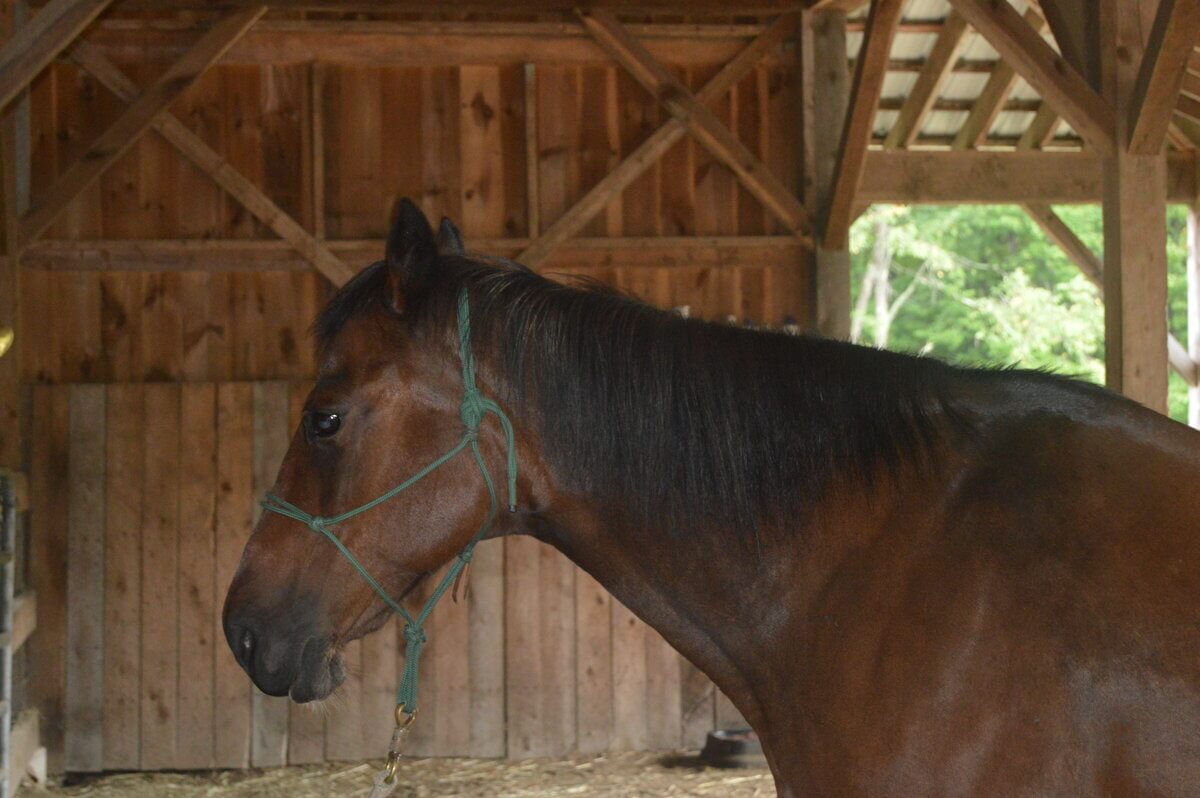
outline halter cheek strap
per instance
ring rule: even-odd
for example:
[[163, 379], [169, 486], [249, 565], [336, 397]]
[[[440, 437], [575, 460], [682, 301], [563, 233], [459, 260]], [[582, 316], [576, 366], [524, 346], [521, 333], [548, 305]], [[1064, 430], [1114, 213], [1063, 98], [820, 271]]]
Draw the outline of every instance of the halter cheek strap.
[[[494, 481], [481, 453], [478, 441], [479, 428], [488, 414], [495, 415], [502, 428], [506, 439], [508, 510], [515, 513], [517, 466], [513, 427], [510, 420], [498, 404], [482, 395], [475, 384], [475, 365], [470, 344], [471, 337], [468, 294], [465, 289], [459, 294], [457, 322], [464, 388], [460, 411], [465, 433], [454, 447], [400, 484], [367, 503], [330, 517], [312, 515], [274, 494], [268, 494], [261, 503], [264, 509], [298, 521], [328, 539], [391, 610], [405, 619], [403, 633], [406, 643], [405, 667], [397, 695], [397, 731], [389, 757], [388, 783], [392, 784], [399, 755], [398, 741], [411, 723], [417, 708], [418, 665], [422, 650], [427, 640], [423, 627], [438, 602], [454, 583], [471, 560], [474, 547], [489, 529], [498, 512], [498, 499]], [[469, 449], [482, 478], [489, 497], [489, 509], [484, 522], [462, 551], [455, 557], [447, 572], [415, 617], [389, 594], [345, 545], [332, 528], [397, 496], [460, 454]]]

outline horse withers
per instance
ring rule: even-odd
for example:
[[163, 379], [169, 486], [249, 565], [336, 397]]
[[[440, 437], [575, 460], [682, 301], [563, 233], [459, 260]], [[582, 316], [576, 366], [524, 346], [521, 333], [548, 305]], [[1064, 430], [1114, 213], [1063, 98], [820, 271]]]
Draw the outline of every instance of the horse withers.
[[[389, 605], [356, 571], [354, 561], [398, 602], [479, 536], [529, 534], [563, 551], [713, 679], [758, 731], [781, 796], [1200, 795], [1200, 493], [1200, 434], [1100, 388], [1040, 372], [964, 368], [834, 341], [750, 330], [680, 318], [605, 289], [557, 284], [511, 262], [466, 254], [448, 223], [437, 237], [418, 208], [403, 201], [382, 261], [365, 269], [333, 298], [315, 324], [320, 372], [272, 491], [299, 514], [264, 513], [250, 538], [225, 604], [225, 632], [236, 657], [261, 691], [305, 701], [327, 697], [344, 677], [338, 650], [384, 623]], [[516, 510], [495, 513], [479, 474], [505, 474], [510, 449], [502, 425], [485, 421], [464, 437], [464, 358], [472, 358], [475, 390], [512, 418]], [[447, 459], [401, 495], [339, 521], [335, 533], [347, 556], [312, 531], [392, 490], [467, 439], [480, 454]], [[465, 304], [470, 331], [459, 339]]]

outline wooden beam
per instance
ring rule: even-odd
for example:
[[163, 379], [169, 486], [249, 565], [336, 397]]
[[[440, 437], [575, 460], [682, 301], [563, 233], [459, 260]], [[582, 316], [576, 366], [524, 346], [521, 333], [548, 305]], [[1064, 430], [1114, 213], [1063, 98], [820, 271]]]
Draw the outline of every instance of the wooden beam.
[[1061, 120], [1057, 112], [1049, 104], [1043, 104], [1018, 141], [1017, 149], [1040, 149], [1051, 140], [1060, 124]]
[[1101, 76], [1105, 96], [1115, 111], [1117, 149], [1103, 160], [1104, 271], [1105, 289], [1106, 381], [1109, 387], [1159, 412], [1166, 413], [1168, 388], [1166, 220], [1167, 184], [1167, 160], [1162, 154], [1144, 155], [1128, 151], [1130, 113], [1136, 102], [1135, 89], [1144, 46], [1140, 8], [1127, 0], [1100, 0], [1101, 51]]
[[[611, 57], [578, 24], [562, 22], [486, 22], [359, 20], [307, 20], [264, 18], [222, 57], [220, 64], [255, 65], [305, 64], [313, 61], [364, 66], [450, 66], [477, 65], [517, 67], [525, 63], [551, 63], [574, 66], [611, 64]], [[735, 56], [747, 42], [765, 30], [766, 24], [630, 24], [626, 27], [660, 61], [678, 66], [720, 64]], [[176, 60], [196, 36], [192, 23], [179, 25], [160, 18], [137, 20], [125, 18], [99, 21], [89, 33], [88, 39], [118, 65]], [[794, 56], [782, 47], [764, 54], [765, 64], [791, 64]]]
[[[1102, 298], [1104, 294], [1103, 264], [1100, 257], [1083, 241], [1074, 232], [1047, 203], [1026, 203], [1022, 206], [1028, 214], [1041, 228], [1048, 238], [1059, 246], [1067, 256], [1099, 290]], [[1197, 386], [1197, 364], [1173, 334], [1168, 333], [1168, 354], [1171, 366], [1189, 386]]]
[[[859, 201], [864, 204], [886, 203], [903, 204], [1003, 204], [1041, 201], [1056, 204], [1095, 204], [1102, 200], [1102, 159], [1088, 152], [983, 152], [872, 151], [868, 154]], [[1196, 177], [1191, 167], [1192, 153], [1170, 153], [1167, 158], [1166, 190], [1168, 202], [1190, 202], [1195, 195]]]
[[1130, 110], [1129, 131], [1129, 150], [1138, 154], [1156, 154], [1162, 149], [1170, 120], [1179, 96], [1188, 60], [1194, 47], [1200, 39], [1200, 0], [1160, 0], [1154, 26], [1141, 64]]
[[826, 249], [846, 249], [860, 185], [872, 135], [877, 105], [880, 98], [891, 46], [904, 3], [900, 0], [873, 0], [857, 63], [855, 76], [842, 135], [829, 204], [824, 214], [822, 243]]
[[[683, 120], [673, 117], [652, 134], [525, 249], [517, 257], [518, 261], [529, 266], [536, 266], [581, 229], [613, 199], [686, 134], [687, 128]], [[695, 98], [700, 104], [711, 104], [725, 94], [760, 61], [762, 54], [776, 47], [792, 30], [793, 20], [781, 16], [777, 21], [720, 70], [703, 88]]]
[[7, 105], [65, 48], [110, 4], [112, 0], [51, 0], [26, 24], [0, 48], [0, 110]]
[[1105, 154], [1113, 152], [1114, 136], [1111, 110], [1108, 104], [1061, 55], [1055, 52], [1009, 3], [992, 0], [951, 0], [951, 4], [1049, 104], [1062, 115], [1090, 146]]
[[266, 6], [258, 5], [226, 17], [200, 38], [190, 51], [176, 62], [111, 125], [90, 146], [80, 159], [36, 201], [20, 222], [20, 243], [26, 244], [36, 239], [52, 224], [71, 202], [125, 152], [154, 121], [155, 117], [192, 85], [266, 10]]
[[[812, 142], [804, 147], [806, 203], [810, 208], [826, 208], [830, 200], [841, 139], [841, 131], [849, 101], [850, 78], [846, 52], [847, 43], [845, 15], [837, 13], [807, 14], [801, 41], [801, 68], [810, 77], [802, 82], [802, 129], [805, 139]], [[849, 250], [817, 246], [811, 261], [815, 287], [813, 316], [817, 332], [827, 337], [845, 341], [850, 338], [851, 293], [851, 267]]]
[[731, 170], [748, 191], [791, 229], [801, 235], [811, 232], [807, 211], [799, 200], [720, 120], [623, 28], [611, 12], [601, 9], [591, 9], [579, 12], [582, 22], [595, 39], [674, 116], [682, 122], [695, 139]]
[[937, 99], [963, 45], [968, 26], [962, 16], [952, 10], [947, 16], [940, 34], [884, 143], [885, 149], [908, 148], [920, 132], [925, 118]]
[[840, 12], [844, 14], [855, 11], [868, 3], [870, 0], [807, 0], [807, 5], [813, 12]]
[[[1002, 60], [996, 63], [987, 82], [974, 102], [967, 118], [956, 135], [952, 144], [952, 149], [960, 150], [977, 147], [988, 134], [1003, 105], [1011, 93], [1017, 82], [1017, 75], [1012, 66]], [[1025, 13], [1024, 18], [1031, 27], [1040, 34], [1046, 24], [1038, 12], [1032, 5]]]
[[[740, 16], [765, 16], [801, 10], [805, 0], [747, 0], [732, 11], [727, 0], [604, 0], [605, 7], [615, 12], [639, 16], [686, 15], [690, 18], [714, 17], [724, 19], [736, 14]], [[580, 3], [567, 0], [552, 3], [547, 0], [513, 0], [499, 4], [492, 0], [458, 0], [452, 4], [454, 15], [480, 14], [524, 16], [532, 14], [549, 15], [572, 13]], [[306, 11], [348, 13], [380, 13], [380, 0], [272, 0], [271, 5], [274, 10], [296, 12]], [[253, 0], [122, 0], [122, 10], [161, 12], [167, 10], [211, 11], [214, 5], [227, 8], [242, 8], [255, 4]], [[432, 9], [428, 0], [387, 0], [386, 11], [400, 14], [430, 14]]]
[[[333, 283], [340, 287], [356, 273], [266, 195], [260, 188], [239, 172], [222, 156], [210, 147], [168, 110], [162, 110], [151, 120], [155, 129], [184, 155], [282, 239], [286, 241]], [[136, 101], [138, 94], [137, 87], [122, 72], [91, 45], [81, 42], [72, 51], [72, 58], [116, 95], [125, 101]], [[323, 217], [323, 200], [314, 204], [316, 213]]]
[[[189, 239], [181, 240], [39, 240], [28, 249], [25, 269], [67, 272], [138, 271], [179, 271], [244, 272], [312, 269], [311, 263], [299, 256], [286, 242], [273, 240]], [[573, 238], [542, 261], [539, 268], [556, 272], [613, 268], [685, 268], [794, 267], [805, 247], [795, 236]], [[385, 245], [380, 239], [323, 242], [348, 262], [365, 263], [377, 260]], [[472, 250], [511, 259], [531, 244], [528, 238], [506, 239], [473, 239], [469, 243]]]

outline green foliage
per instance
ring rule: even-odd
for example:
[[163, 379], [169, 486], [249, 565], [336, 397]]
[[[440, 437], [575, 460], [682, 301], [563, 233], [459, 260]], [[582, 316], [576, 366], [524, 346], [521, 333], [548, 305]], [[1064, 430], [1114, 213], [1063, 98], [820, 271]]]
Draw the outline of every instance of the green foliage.
[[[915, 280], [918, 284], [910, 299], [902, 306], [891, 325], [889, 349], [926, 354], [963, 365], [994, 364], [1047, 369], [1102, 383], [1104, 379], [1104, 309], [1100, 293], [1024, 211], [1017, 206], [876, 206], [855, 224], [851, 238], [853, 291], [859, 292], [872, 252], [876, 222], [887, 221], [892, 258], [891, 295], [898, 296]], [[1172, 206], [1168, 211], [1169, 327], [1180, 340], [1186, 340], [1186, 209]], [[1068, 206], [1056, 209], [1064, 221], [1098, 254], [1103, 249], [1103, 224], [1099, 206]], [[1187, 420], [1187, 388], [1174, 374], [1170, 384], [1171, 416]], [[872, 341], [873, 323], [869, 308], [864, 321], [863, 341]]]

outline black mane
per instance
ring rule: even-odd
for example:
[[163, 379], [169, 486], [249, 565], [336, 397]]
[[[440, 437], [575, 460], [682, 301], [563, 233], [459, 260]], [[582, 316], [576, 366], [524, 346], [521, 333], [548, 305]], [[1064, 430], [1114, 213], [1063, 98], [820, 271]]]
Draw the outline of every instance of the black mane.
[[[474, 352], [499, 375], [501, 400], [514, 418], [535, 426], [564, 487], [594, 497], [643, 525], [673, 533], [699, 528], [727, 530], [740, 538], [756, 538], [763, 523], [800, 518], [835, 472], [851, 472], [866, 481], [903, 463], [920, 463], [944, 424], [949, 384], [956, 369], [939, 362], [822, 339], [753, 330], [683, 318], [602, 287], [561, 285], [509, 262], [453, 257], [442, 259], [442, 274], [409, 321], [418, 329], [444, 331], [453, 327], [456, 294], [465, 286], [470, 292]], [[387, 273], [382, 263], [367, 268], [333, 298], [313, 327], [320, 345], [326, 345], [348, 319], [382, 297]]]

